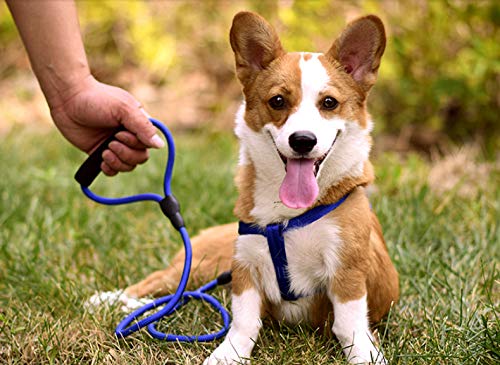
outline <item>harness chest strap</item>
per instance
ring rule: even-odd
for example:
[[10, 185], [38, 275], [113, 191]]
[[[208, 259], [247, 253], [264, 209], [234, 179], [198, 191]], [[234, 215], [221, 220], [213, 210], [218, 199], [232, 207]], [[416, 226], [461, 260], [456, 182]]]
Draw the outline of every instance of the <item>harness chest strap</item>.
[[282, 223], [270, 224], [263, 228], [259, 227], [254, 223], [247, 223], [240, 221], [238, 232], [241, 235], [261, 235], [266, 237], [278, 284], [282, 299], [286, 301], [293, 301], [298, 299], [303, 296], [295, 294], [291, 289], [290, 284], [290, 280], [288, 272], [288, 265], [285, 246], [284, 233], [290, 230], [301, 228], [306, 226], [318, 220], [334, 210], [342, 204], [350, 194], [348, 193], [336, 202], [332, 204], [318, 206], [306, 212], [301, 215], [291, 219], [286, 226]]

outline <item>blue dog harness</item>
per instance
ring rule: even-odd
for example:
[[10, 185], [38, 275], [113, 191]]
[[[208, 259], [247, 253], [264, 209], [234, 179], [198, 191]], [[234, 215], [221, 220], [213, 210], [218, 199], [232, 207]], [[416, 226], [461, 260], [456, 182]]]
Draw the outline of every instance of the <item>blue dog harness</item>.
[[267, 225], [264, 229], [253, 223], [247, 223], [240, 221], [238, 232], [241, 235], [261, 235], [266, 237], [268, 245], [282, 299], [286, 301], [294, 301], [303, 296], [298, 295], [293, 292], [290, 287], [290, 281], [288, 273], [288, 264], [286, 254], [284, 235], [287, 231], [304, 227], [318, 220], [334, 210], [342, 204], [350, 194], [348, 193], [333, 204], [318, 206], [306, 212], [301, 215], [291, 219], [286, 226], [282, 223], [271, 224]]

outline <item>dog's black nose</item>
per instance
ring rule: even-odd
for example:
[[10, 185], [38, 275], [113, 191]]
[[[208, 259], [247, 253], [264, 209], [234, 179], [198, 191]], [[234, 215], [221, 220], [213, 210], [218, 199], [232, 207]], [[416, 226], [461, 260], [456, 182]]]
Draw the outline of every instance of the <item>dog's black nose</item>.
[[289, 144], [292, 149], [296, 152], [300, 154], [305, 154], [311, 151], [317, 143], [317, 138], [312, 132], [308, 131], [297, 131], [289, 136]]

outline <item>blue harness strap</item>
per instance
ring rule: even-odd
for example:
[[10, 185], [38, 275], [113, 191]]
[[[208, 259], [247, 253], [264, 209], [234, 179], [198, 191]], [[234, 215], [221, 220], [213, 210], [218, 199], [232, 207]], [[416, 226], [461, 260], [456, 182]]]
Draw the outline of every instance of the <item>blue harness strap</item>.
[[266, 237], [269, 249], [282, 299], [286, 301], [293, 301], [299, 299], [303, 295], [298, 295], [293, 292], [290, 287], [290, 281], [288, 273], [288, 264], [285, 246], [284, 233], [288, 231], [306, 226], [318, 220], [334, 210], [342, 204], [350, 194], [348, 193], [336, 202], [332, 204], [318, 206], [290, 220], [286, 226], [282, 223], [271, 224], [267, 225], [264, 229], [253, 223], [247, 223], [240, 221], [238, 232], [241, 235], [261, 235]]

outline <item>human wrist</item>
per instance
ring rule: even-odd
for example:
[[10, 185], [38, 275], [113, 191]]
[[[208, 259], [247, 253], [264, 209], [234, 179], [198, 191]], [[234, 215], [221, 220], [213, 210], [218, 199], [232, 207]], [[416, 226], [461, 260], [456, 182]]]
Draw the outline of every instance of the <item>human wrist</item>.
[[69, 100], [77, 94], [97, 82], [88, 69], [86, 70], [72, 70], [74, 71], [63, 76], [59, 73], [55, 74], [57, 71], [51, 70], [54, 75], [48, 78], [47, 82], [42, 83], [42, 78], [39, 78], [41, 87], [44, 94], [50, 110], [51, 110], [61, 107]]
[[60, 106], [89, 84], [95, 80], [91, 74], [85, 59], [85, 62], [77, 62], [69, 67], [58, 67], [55, 65], [47, 65], [41, 70], [35, 71], [46, 100], [51, 110]]

